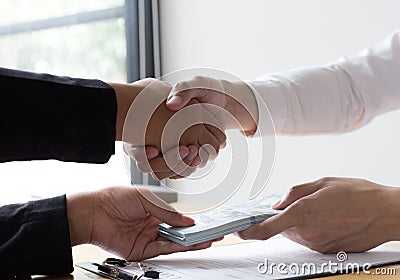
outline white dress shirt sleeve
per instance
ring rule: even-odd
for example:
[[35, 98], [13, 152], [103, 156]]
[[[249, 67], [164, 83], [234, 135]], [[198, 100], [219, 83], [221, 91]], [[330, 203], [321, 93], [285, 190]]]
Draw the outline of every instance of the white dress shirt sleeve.
[[[275, 126], [276, 133], [282, 135], [298, 135], [332, 133], [340, 133], [354, 130], [367, 123], [376, 116], [392, 110], [400, 109], [400, 32], [396, 32], [380, 44], [369, 48], [354, 58], [344, 58], [335, 63], [324, 66], [303, 68], [294, 70], [284, 73], [274, 74], [260, 80], [248, 82], [255, 92], [258, 102], [259, 112], [263, 102], [267, 105]], [[258, 127], [262, 128], [263, 118], [259, 116]]]

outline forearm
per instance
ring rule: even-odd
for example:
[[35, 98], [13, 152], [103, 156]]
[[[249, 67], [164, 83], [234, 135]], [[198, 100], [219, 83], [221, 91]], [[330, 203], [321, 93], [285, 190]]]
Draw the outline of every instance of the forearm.
[[348, 59], [326, 66], [304, 68], [268, 76], [259, 81], [253, 81], [249, 83], [255, 90], [268, 107], [271, 114], [278, 134], [295, 135], [330, 133], [339, 133], [353, 130], [367, 123], [373, 118], [378, 115], [400, 107], [400, 56], [400, 34], [398, 33], [385, 41], [356, 57]]

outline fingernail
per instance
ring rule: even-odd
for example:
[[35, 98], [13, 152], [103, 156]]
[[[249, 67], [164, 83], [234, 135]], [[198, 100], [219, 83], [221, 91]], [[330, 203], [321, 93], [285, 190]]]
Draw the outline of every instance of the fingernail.
[[148, 158], [153, 158], [157, 156], [158, 156], [158, 152], [157, 152], [153, 150], [152, 151], [146, 152], [147, 159]]
[[194, 159], [197, 154], [197, 152], [195, 148], [189, 148], [188, 160], [189, 159], [191, 161]]
[[190, 166], [194, 167], [199, 165], [201, 163], [201, 159], [198, 157], [196, 157], [192, 163], [191, 162]]
[[166, 101], [168, 102], [166, 103], [171, 104], [180, 105], [182, 102], [182, 98], [179, 96], [174, 96]]
[[186, 223], [187, 224], [191, 225], [195, 224], [195, 223], [194, 219], [191, 218], [187, 216], [182, 216], [182, 221]]
[[179, 149], [179, 154], [180, 158], [177, 159], [179, 160], [184, 159], [188, 154], [189, 153], [187, 149]]

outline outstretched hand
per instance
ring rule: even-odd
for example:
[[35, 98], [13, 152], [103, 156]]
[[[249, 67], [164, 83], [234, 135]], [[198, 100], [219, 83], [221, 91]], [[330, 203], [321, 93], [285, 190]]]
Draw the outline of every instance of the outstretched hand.
[[192, 219], [181, 214], [147, 190], [140, 190], [130, 187], [112, 187], [91, 193], [76, 194], [67, 197], [67, 207], [72, 246], [87, 243], [96, 245], [129, 261], [136, 261], [153, 257], [159, 255], [182, 251], [203, 249], [211, 246], [212, 241], [188, 247], [167, 240], [159, 236], [158, 229], [160, 223], [165, 222], [176, 227], [189, 226], [195, 224]]
[[325, 178], [317, 181], [293, 187], [281, 201], [275, 204], [272, 208], [285, 210], [279, 214], [238, 234], [242, 239], [267, 239], [277, 234], [281, 233], [288, 238], [313, 250], [323, 253], [336, 253], [340, 251], [353, 252], [360, 252], [368, 250], [388, 241], [399, 240], [398, 222], [400, 215], [398, 204], [400, 194], [399, 189], [376, 184], [365, 180], [348, 178]]

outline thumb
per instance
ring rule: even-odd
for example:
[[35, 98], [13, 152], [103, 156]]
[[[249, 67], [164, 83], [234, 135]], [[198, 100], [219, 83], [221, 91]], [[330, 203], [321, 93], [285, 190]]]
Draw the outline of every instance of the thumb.
[[151, 192], [142, 188], [140, 191], [141, 196], [140, 197], [142, 204], [146, 212], [159, 220], [168, 224], [175, 227], [182, 227], [194, 225], [195, 221], [191, 218], [182, 214], [175, 209], [164, 201]]
[[189, 82], [183, 82], [175, 85], [170, 92], [167, 99], [166, 104], [167, 108], [171, 110], [176, 111], [184, 107], [193, 99], [200, 99], [206, 95], [209, 94], [209, 90], [207, 89], [197, 87], [197, 88], [192, 87]]
[[185, 102], [183, 102], [183, 100], [179, 93], [175, 93], [177, 94], [169, 95], [166, 104], [167, 108], [171, 110], [176, 111], [184, 107], [189, 101], [190, 100], [185, 100]]
[[124, 152], [131, 157], [137, 162], [139, 163], [146, 162], [155, 158], [159, 155], [159, 152], [157, 148], [153, 146], [145, 146], [147, 147], [141, 146], [134, 146], [130, 144], [125, 145], [125, 142], [124, 144]]
[[171, 110], [175, 111], [179, 110], [184, 107], [193, 99], [197, 99], [201, 98], [206, 95], [209, 91], [205, 89], [198, 88], [182, 90], [177, 89], [173, 88], [170, 93], [167, 99], [166, 104], [167, 108]]

